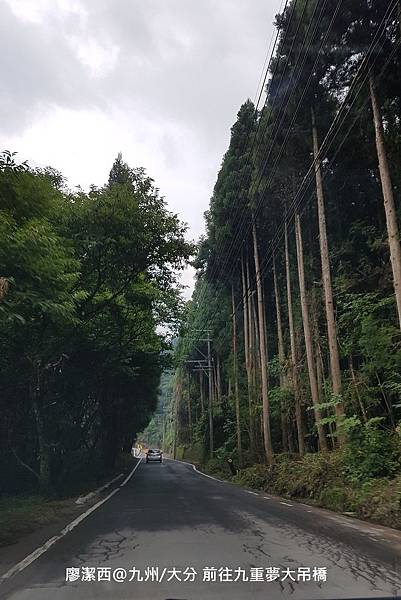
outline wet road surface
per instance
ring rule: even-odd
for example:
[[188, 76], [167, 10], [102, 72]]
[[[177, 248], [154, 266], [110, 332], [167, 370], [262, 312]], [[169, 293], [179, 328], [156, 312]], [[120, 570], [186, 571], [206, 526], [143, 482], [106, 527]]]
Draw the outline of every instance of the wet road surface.
[[[181, 600], [312, 599], [393, 597], [401, 594], [401, 532], [374, 526], [302, 504], [248, 491], [201, 475], [187, 464], [165, 459], [163, 464], [142, 462], [128, 483], [25, 569], [0, 584], [0, 597], [15, 600], [85, 600], [90, 599]], [[322, 581], [314, 568], [327, 569], [327, 581]], [[66, 568], [72, 568], [71, 577], [80, 577], [75, 581], [66, 581]], [[81, 581], [83, 575], [89, 579], [102, 577], [102, 581]], [[217, 581], [202, 581], [214, 577]]]

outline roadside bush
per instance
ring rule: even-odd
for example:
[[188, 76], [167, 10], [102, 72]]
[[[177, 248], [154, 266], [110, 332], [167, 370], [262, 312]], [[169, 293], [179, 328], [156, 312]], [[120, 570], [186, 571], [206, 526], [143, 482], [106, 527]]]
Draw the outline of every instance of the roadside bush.
[[208, 473], [214, 475], [223, 477], [226, 479], [231, 479], [231, 473], [228, 466], [228, 463], [220, 458], [215, 457], [208, 460], [203, 467]]
[[347, 442], [344, 455], [344, 465], [348, 479], [363, 482], [373, 478], [390, 477], [396, 474], [400, 469], [400, 440], [398, 435], [392, 434], [382, 428], [382, 418], [374, 418], [369, 420], [366, 424], [362, 424], [358, 418], [350, 418], [346, 427], [347, 437]]
[[401, 529], [401, 474], [392, 480], [385, 479], [371, 480], [362, 485], [360, 492], [356, 509], [357, 515], [361, 518], [367, 519], [395, 528]]
[[254, 465], [251, 467], [239, 470], [237, 474], [233, 479], [233, 483], [234, 482], [245, 487], [257, 489], [265, 489], [268, 482], [269, 477], [269, 473], [268, 468], [264, 465]]
[[294, 460], [283, 454], [278, 458], [274, 467], [274, 477], [272, 483], [273, 491], [278, 494], [293, 497], [310, 498], [318, 501], [325, 490], [332, 487], [341, 487], [343, 483], [342, 462], [341, 453], [313, 453], [305, 455], [303, 459]]
[[179, 460], [184, 460], [186, 450], [186, 446], [184, 446], [178, 445], [176, 449], [176, 458]]
[[342, 512], [349, 511], [354, 512], [355, 508], [355, 495], [350, 488], [344, 486], [336, 485], [334, 486], [329, 486], [321, 491], [318, 500], [319, 505], [333, 511]]
[[199, 464], [204, 461], [205, 453], [204, 448], [201, 443], [198, 442], [185, 449], [184, 456], [183, 454], [183, 459], [192, 463]]
[[271, 467], [259, 463], [239, 470], [236, 476], [231, 477], [224, 452], [207, 462], [205, 467], [209, 473], [215, 474], [242, 486], [264, 491], [282, 497], [303, 499], [318, 506], [339, 512], [353, 512], [356, 516], [384, 525], [401, 529], [401, 488], [400, 445], [399, 434], [391, 434], [381, 428], [380, 419], [372, 419], [368, 424], [362, 424], [356, 420], [347, 419], [347, 441], [343, 449], [325, 453], [309, 453], [302, 458], [285, 454], [275, 455], [275, 464]]

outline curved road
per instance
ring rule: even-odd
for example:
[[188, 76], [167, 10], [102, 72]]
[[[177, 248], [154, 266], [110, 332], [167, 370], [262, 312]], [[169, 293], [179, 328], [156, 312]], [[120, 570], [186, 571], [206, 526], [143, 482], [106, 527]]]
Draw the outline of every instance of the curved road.
[[[209, 478], [194, 471], [191, 465], [166, 459], [163, 464], [141, 462], [130, 480], [77, 526], [27, 567], [0, 584], [0, 597], [15, 600], [85, 600], [89, 599], [194, 600], [296, 599], [390, 597], [401, 594], [401, 532], [371, 525], [323, 510], [253, 492]], [[66, 568], [73, 569], [68, 576], [76, 581], [66, 581]], [[113, 582], [113, 577], [126, 579]]]

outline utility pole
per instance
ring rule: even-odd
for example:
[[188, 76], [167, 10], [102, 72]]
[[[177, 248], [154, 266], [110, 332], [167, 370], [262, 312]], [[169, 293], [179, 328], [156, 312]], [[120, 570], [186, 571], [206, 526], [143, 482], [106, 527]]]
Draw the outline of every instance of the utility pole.
[[199, 384], [200, 386], [200, 395], [201, 411], [201, 415], [203, 415], [204, 411], [204, 397], [203, 378], [203, 370], [200, 370], [199, 374], [200, 380]]
[[192, 446], [192, 409], [191, 405], [190, 388], [190, 372], [188, 369], [188, 380], [187, 378], [188, 384], [187, 390], [188, 396], [187, 406], [188, 414], [188, 420], [189, 438], [190, 446]]
[[166, 426], [166, 418], [167, 417], [163, 416], [162, 427], [162, 449], [164, 452], [165, 444]]
[[179, 395], [175, 394], [174, 411], [175, 415], [174, 422], [174, 432], [173, 453], [173, 458], [176, 459], [177, 445], [177, 438], [178, 408], [178, 396]]
[[[213, 370], [211, 354], [211, 346], [210, 329], [201, 329], [197, 330], [193, 330], [194, 332], [207, 333], [207, 338], [198, 337], [196, 341], [202, 341], [207, 343], [207, 357], [203, 352], [198, 349], [199, 352], [205, 359], [191, 360], [187, 360], [186, 363], [195, 363], [199, 366], [193, 370], [200, 370], [207, 373], [208, 379], [208, 402], [209, 424], [209, 445], [210, 457], [213, 458], [214, 447], [213, 416]], [[207, 367], [202, 366], [204, 362], [207, 362]]]
[[208, 330], [207, 335], [207, 350], [208, 370], [209, 378], [208, 376], [209, 392], [209, 438], [210, 454], [210, 458], [213, 458], [214, 447], [213, 432], [213, 387], [212, 376], [211, 353], [211, 346], [210, 333]]

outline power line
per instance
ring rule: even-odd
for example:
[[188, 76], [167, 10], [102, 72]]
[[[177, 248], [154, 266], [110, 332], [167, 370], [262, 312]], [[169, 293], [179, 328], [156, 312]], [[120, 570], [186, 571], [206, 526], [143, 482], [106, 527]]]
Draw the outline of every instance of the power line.
[[[314, 65], [312, 66], [310, 74], [293, 116], [284, 141], [273, 165], [272, 173], [268, 184], [272, 181], [276, 172], [275, 169], [278, 164], [293, 125], [300, 109], [304, 97], [309, 87], [313, 77], [314, 70], [319, 59], [319, 54], [333, 26], [336, 17], [342, 4], [343, 0], [338, 0], [338, 2], [329, 26], [321, 42]], [[255, 196], [263, 179], [264, 173], [267, 167], [270, 156], [275, 146], [275, 142], [279, 131], [286, 113], [284, 113], [280, 123], [277, 123], [276, 129], [268, 150], [268, 154], [263, 165], [254, 194]], [[246, 225], [247, 211], [244, 211], [243, 217], [239, 227], [232, 241], [231, 247], [235, 249], [237, 241], [241, 244], [241, 249], [247, 235], [249, 234], [250, 224], [245, 234], [243, 230]], [[306, 51], [297, 80], [296, 85], [300, 78], [302, 72], [301, 70], [305, 62], [308, 52], [313, 40], [313, 37], [320, 22], [317, 20], [316, 24]], [[262, 202], [263, 196], [261, 196], [254, 208], [254, 214], [257, 214]], [[307, 37], [315, 12], [313, 13], [305, 38]], [[325, 0], [320, 12], [320, 17], [328, 1]], [[280, 115], [282, 105], [279, 105], [278, 115]], [[229, 260], [229, 254], [226, 258], [227, 263]], [[293, 71], [295, 72], [298, 59]], [[285, 108], [287, 108], [289, 101], [289, 97], [287, 103]], [[315, 8], [319, 5], [317, 1]], [[302, 51], [301, 49], [298, 60]]]
[[[248, 212], [243, 206], [242, 216], [239, 221], [239, 226], [232, 239], [221, 268], [219, 272], [224, 272], [224, 269], [230, 258], [231, 254], [236, 247], [237, 241], [243, 244], [244, 238], [240, 239], [243, 232], [243, 228], [246, 224]], [[296, 62], [292, 71], [290, 80], [287, 91], [282, 98], [281, 102], [278, 109], [278, 115], [280, 115], [287, 94], [290, 89], [290, 85], [297, 66], [314, 18], [318, 6], [318, 2], [316, 2], [314, 11], [312, 15], [299, 52]], [[287, 59], [282, 72], [280, 81], [278, 82], [277, 89], [279, 90], [289, 63], [292, 50], [308, 4], [307, 0], [296, 30], [291, 47], [287, 55]], [[276, 131], [271, 141], [267, 159], [264, 161], [266, 166], [276, 140], [282, 120], [279, 123], [275, 121]], [[305, 55], [302, 67], [306, 59], [307, 53], [311, 45], [314, 34], [318, 26], [318, 21], [317, 21], [309, 43]], [[261, 140], [259, 146], [263, 147], [263, 136], [267, 129], [269, 123], [266, 118], [266, 124], [260, 136]], [[259, 120], [257, 129], [255, 133], [254, 142], [258, 137], [258, 130], [264, 116], [262, 111]], [[247, 165], [250, 160], [253, 150], [252, 146], [247, 161]], [[321, 15], [327, 3], [327, 0], [325, 0], [320, 13]], [[288, 96], [287, 102], [283, 110], [287, 109], [290, 98]], [[270, 83], [273, 84], [275, 73], [273, 73]], [[266, 108], [269, 97], [268, 96], [264, 108]], [[277, 60], [275, 72], [277, 69], [279, 63]], [[299, 81], [301, 73], [301, 69], [297, 80]], [[285, 44], [285, 38], [282, 43]], [[242, 169], [246, 170], [246, 166]], [[256, 146], [255, 150], [259, 149]], [[338, 0], [341, 2], [344, 0]]]
[[[285, 76], [286, 70], [289, 64], [292, 49], [299, 31], [309, 0], [306, 0], [304, 7], [293, 38], [291, 49], [288, 53], [284, 67], [281, 73], [280, 80], [277, 89], [280, 89], [281, 84]], [[263, 114], [268, 105], [265, 103], [257, 124], [250, 151], [248, 155], [245, 167], [241, 171], [246, 174], [246, 169], [250, 161], [258, 137], [259, 129], [261, 126]], [[303, 39], [301, 48], [298, 54], [291, 77], [291, 82], [293, 74], [296, 72], [296, 66], [297, 66], [314, 18], [317, 10], [318, 3], [317, 1], [308, 27]], [[284, 46], [297, 5], [298, 0], [294, 0], [292, 6], [292, 10], [288, 18], [287, 26], [282, 43]], [[310, 40], [308, 44], [303, 63], [304, 64], [316, 30], [320, 21], [317, 20]], [[278, 66], [278, 60], [276, 64], [268, 86], [267, 95], [269, 95]], [[228, 261], [232, 253], [232, 249], [235, 245], [235, 235], [230, 244], [229, 250], [226, 254], [225, 260], [223, 263]], [[222, 254], [223, 242], [221, 242], [215, 254], [215, 265], [220, 252]], [[201, 292], [201, 296], [198, 300], [200, 303], [204, 300], [207, 286], [206, 284]], [[265, 130], [261, 132], [260, 136], [262, 140], [258, 145], [263, 146], [263, 138], [264, 132], [269, 124], [266, 122]], [[209, 275], [210, 279], [217, 275], [217, 266], [213, 273]], [[322, 14], [328, 0], [324, 0], [324, 4], [321, 8], [320, 15]], [[246, 175], [243, 175], [239, 184], [240, 189]], [[280, 110], [284, 102], [286, 95], [281, 99]], [[279, 33], [278, 29], [273, 52], [274, 52]], [[319, 52], [328, 34], [326, 31], [326, 35], [320, 46]], [[242, 219], [244, 222], [246, 218], [246, 210], [245, 210]], [[270, 66], [274, 57], [272, 55], [269, 62]], [[288, 4], [287, 0], [284, 10], [286, 10]], [[247, 144], [250, 136], [248, 132]], [[338, 0], [340, 4], [344, 0]], [[224, 265], [219, 272], [223, 271]], [[286, 108], [290, 99], [288, 98]], [[336, 7], [338, 12], [339, 6]], [[265, 80], [267, 75], [266, 71]], [[309, 77], [308, 86], [310, 81]]]
[[[301, 194], [302, 189], [316, 164], [321, 159], [323, 152], [329, 149], [354, 104], [364, 86], [368, 73], [366, 73], [362, 82], [355, 96], [342, 119], [337, 131], [333, 131], [336, 122], [342, 114], [354, 88], [357, 84], [360, 77], [363, 72], [369, 65], [369, 59], [378, 43], [377, 37], [383, 26], [387, 26], [385, 22], [388, 16], [392, 14], [397, 3], [394, 0], [393, 7], [388, 9], [379, 26], [361, 65], [358, 70], [357, 74], [354, 78], [347, 95], [342, 104], [324, 140], [320, 146], [318, 155], [310, 166], [296, 195], [290, 209], [294, 211], [291, 220], [301, 204], [307, 189]], [[265, 273], [279, 242], [282, 238], [284, 234], [283, 229], [288, 216], [281, 224], [275, 237], [269, 244], [270, 249], [267, 255], [263, 261], [260, 276]], [[331, 160], [333, 162], [347, 139], [362, 109], [360, 109], [357, 115], [347, 133], [344, 137], [340, 146]], [[379, 77], [380, 78], [399, 47], [400, 42], [398, 41], [392, 52], [381, 71]], [[236, 308], [237, 311], [246, 297], [244, 293], [243, 299]], [[247, 286], [246, 293], [251, 291]], [[366, 105], [366, 99], [362, 108]], [[327, 177], [327, 170], [324, 176]], [[308, 201], [314, 196], [312, 195]]]
[[[268, 73], [271, 67], [277, 45], [280, 32], [280, 28], [277, 28], [276, 35], [274, 41], [273, 47], [271, 51], [268, 66], [263, 80], [263, 84], [260, 91], [257, 104], [254, 111], [254, 120], [257, 116], [259, 103], [263, 89], [265, 85]], [[260, 118], [257, 123], [257, 127], [253, 137], [252, 144], [246, 164], [247, 167], [250, 161], [249, 157], [252, 152], [257, 136], [261, 122]], [[249, 143], [252, 132], [252, 125], [248, 132], [244, 147], [245, 151]], [[291, 13], [289, 17], [289, 24], [293, 17], [298, 0], [294, 0]], [[221, 241], [216, 251], [216, 259], [223, 251], [223, 241]], [[245, 176], [243, 175], [238, 183], [238, 188], [241, 189]], [[285, 0], [284, 12], [285, 12], [289, 3], [289, 0]], [[266, 93], [268, 95], [271, 85], [273, 77], [271, 79]], [[262, 114], [266, 107], [266, 102], [262, 110]], [[288, 32], [288, 29], [285, 34], [285, 39]]]
[[[338, 0], [337, 4], [330, 23], [320, 44], [315, 62], [312, 68], [301, 98], [294, 114], [280, 153], [277, 157], [273, 167], [276, 167], [283, 151], [290, 132], [302, 103], [303, 98], [312, 80], [313, 73], [319, 59], [320, 52], [333, 26], [336, 17], [342, 4], [343, 0]], [[246, 226], [247, 211], [243, 209], [243, 215], [238, 229], [231, 242], [230, 248], [226, 255], [219, 272], [223, 272], [232, 254], [232, 249], [235, 250], [237, 240], [241, 235], [244, 226]], [[299, 61], [313, 22], [317, 9], [319, 3], [317, 1], [306, 32], [303, 38], [303, 42], [291, 75], [291, 82]], [[321, 7], [318, 19], [317, 19], [304, 56], [301, 67], [302, 68], [308, 55], [309, 50], [314, 39], [315, 33], [320, 23], [320, 19], [327, 4], [327, 0], [325, 0]], [[273, 148], [282, 120], [276, 124], [276, 130], [274, 138], [270, 145], [268, 157], [269, 157]], [[279, 88], [289, 62], [291, 52], [289, 50], [278, 88]], [[264, 171], [268, 163], [267, 157], [255, 192], [257, 191], [261, 183]], [[303, 11], [291, 47], [292, 50], [305, 10]], [[263, 116], [262, 112], [255, 135], [253, 142], [254, 146], [260, 124]], [[278, 114], [280, 114], [286, 95], [284, 95], [278, 109]], [[263, 198], [262, 196], [256, 206], [256, 213], [257, 213]], [[271, 87], [278, 64], [278, 60], [270, 83]], [[287, 34], [293, 13], [292, 11], [286, 32]], [[245, 239], [245, 235], [238, 243], [243, 244]], [[299, 80], [301, 75], [301, 70], [297, 79], [296, 85]], [[275, 173], [274, 169], [270, 179], [272, 180]], [[285, 108], [287, 108], [290, 98], [288, 98]], [[282, 43], [285, 44], [285, 36]], [[264, 144], [262, 139], [260, 145]], [[248, 155], [247, 163], [250, 161]], [[268, 124], [266, 122], [265, 131]], [[296, 1], [293, 6], [295, 9]]]
[[[260, 271], [260, 278], [264, 274], [271, 263], [279, 242], [281, 241], [284, 235], [285, 224], [291, 224], [296, 213], [297, 214], [305, 194], [303, 194], [296, 204], [295, 200], [298, 198], [298, 193], [294, 199], [292, 207], [293, 208], [291, 217], [283, 220], [278, 232], [270, 244], [270, 250], [268, 254], [265, 258], [262, 264], [263, 265]], [[369, 100], [369, 94], [364, 100], [362, 107], [358, 110], [356, 115], [332, 158], [328, 164], [332, 164], [335, 160], [356, 123]], [[401, 40], [398, 40], [387, 60], [378, 77], [380, 79], [388, 65], [401, 45]], [[315, 193], [311, 193], [300, 214], [301, 216], [306, 207], [313, 197]], [[244, 293], [242, 301], [239, 302], [235, 309], [236, 311], [243, 306], [242, 305], [245, 295]], [[363, 86], [362, 84], [348, 112], [350, 111]], [[323, 174], [323, 181], [328, 176], [329, 172], [326, 170]], [[252, 290], [247, 288], [247, 292]], [[319, 156], [316, 160], [320, 160]], [[365, 78], [363, 83], [367, 80]]]

